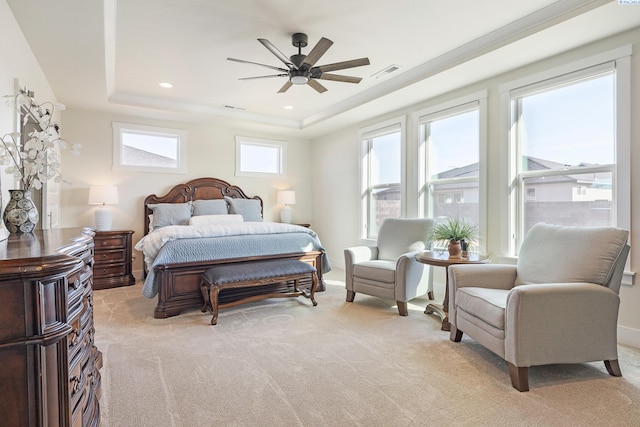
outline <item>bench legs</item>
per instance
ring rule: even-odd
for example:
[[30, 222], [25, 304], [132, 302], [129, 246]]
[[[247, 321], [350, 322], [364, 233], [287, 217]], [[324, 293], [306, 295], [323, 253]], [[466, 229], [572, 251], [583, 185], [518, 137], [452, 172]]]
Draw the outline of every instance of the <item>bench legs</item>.
[[[289, 276], [272, 278], [267, 281], [247, 282], [212, 284], [203, 279], [201, 283], [201, 290], [204, 301], [201, 311], [206, 312], [209, 308], [212, 313], [211, 325], [216, 325], [217, 323], [219, 309], [264, 299], [271, 298], [294, 297], [303, 296], [311, 300], [313, 306], [317, 306], [317, 302], [315, 299], [315, 294], [318, 284], [318, 278], [315, 272], [312, 275], [312, 283], [310, 292], [299, 289], [299, 281], [303, 278], [308, 278], [308, 275], [298, 276], [293, 277]], [[293, 292], [285, 293], [271, 293], [260, 295], [256, 295], [219, 305], [219, 291], [226, 288], [247, 287], [257, 286], [288, 281], [292, 279], [294, 282], [293, 286], [294, 288]]]

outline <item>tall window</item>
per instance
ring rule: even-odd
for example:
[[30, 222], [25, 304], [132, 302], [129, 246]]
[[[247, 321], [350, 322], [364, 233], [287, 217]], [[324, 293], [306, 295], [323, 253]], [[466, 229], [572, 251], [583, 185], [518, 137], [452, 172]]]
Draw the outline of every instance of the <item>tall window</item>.
[[362, 148], [361, 187], [363, 236], [367, 238], [376, 239], [378, 228], [384, 218], [399, 218], [402, 214], [402, 191], [401, 187], [404, 119], [361, 131]]
[[628, 127], [624, 118], [629, 110], [627, 92], [628, 82], [628, 59], [606, 62], [557, 75], [509, 90], [510, 132], [513, 188], [512, 205], [514, 252], [530, 228], [538, 221], [564, 225], [618, 226], [628, 228], [628, 202], [629, 177], [628, 158], [629, 154]]
[[180, 130], [114, 122], [113, 127], [113, 140], [114, 144], [113, 157], [113, 165], [115, 170], [150, 172], [163, 172], [186, 173], [186, 143], [187, 131]]
[[480, 100], [467, 102], [446, 108], [442, 106], [434, 108], [431, 112], [423, 112], [419, 119], [420, 127], [419, 132], [421, 157], [420, 178], [422, 185], [420, 193], [420, 202], [422, 216], [444, 220], [448, 218], [459, 218], [476, 225], [480, 230], [481, 220], [480, 206], [481, 196], [480, 178], [481, 172], [481, 110], [485, 109], [485, 97]]
[[614, 200], [615, 148], [615, 71], [611, 66], [605, 69], [596, 68], [587, 73], [583, 71], [576, 75], [565, 76], [545, 84], [519, 90], [512, 95], [512, 103], [516, 151], [516, 164], [518, 191], [518, 224], [523, 236], [537, 221], [565, 225], [583, 225], [608, 226], [616, 224]]

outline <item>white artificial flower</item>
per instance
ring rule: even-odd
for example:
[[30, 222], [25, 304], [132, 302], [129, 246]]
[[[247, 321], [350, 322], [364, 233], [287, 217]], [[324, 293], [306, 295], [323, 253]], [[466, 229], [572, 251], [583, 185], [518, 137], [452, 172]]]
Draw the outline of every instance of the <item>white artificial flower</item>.
[[[21, 135], [18, 131], [6, 134], [0, 138], [0, 165], [6, 166], [5, 170], [7, 174], [12, 174], [21, 184], [22, 189], [26, 190], [42, 188], [43, 183], [50, 179], [61, 182], [60, 166], [58, 149], [64, 149], [68, 146], [67, 142], [60, 138], [60, 126], [53, 121], [53, 114], [55, 109], [64, 110], [65, 106], [61, 104], [46, 103], [38, 105], [26, 88], [15, 96], [7, 96], [7, 105], [18, 110], [23, 117], [23, 124], [27, 124], [30, 117], [35, 118], [40, 126], [41, 130], [35, 130], [26, 135]], [[71, 144], [71, 153], [76, 156], [80, 154], [81, 144]], [[22, 136], [25, 140], [21, 146], [19, 142]]]

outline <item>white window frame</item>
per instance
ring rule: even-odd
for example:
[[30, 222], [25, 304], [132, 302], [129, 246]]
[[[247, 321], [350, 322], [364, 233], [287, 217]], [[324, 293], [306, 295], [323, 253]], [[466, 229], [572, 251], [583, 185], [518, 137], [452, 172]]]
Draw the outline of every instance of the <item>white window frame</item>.
[[[478, 250], [482, 253], [486, 253], [486, 239], [482, 236], [487, 236], [487, 151], [487, 124], [488, 108], [487, 103], [488, 91], [484, 90], [424, 109], [416, 112], [419, 143], [418, 149], [419, 157], [418, 180], [419, 184], [418, 193], [419, 213], [420, 217], [429, 217], [433, 215], [432, 206], [433, 202], [429, 196], [428, 186], [435, 182], [440, 183], [460, 183], [477, 181], [479, 188], [479, 207], [478, 232], [481, 237]], [[429, 180], [430, 174], [428, 170], [428, 150], [427, 143], [420, 129], [423, 124], [443, 118], [473, 110], [477, 109], [479, 113], [479, 174], [477, 178], [458, 178], [435, 180]]]
[[369, 141], [373, 138], [400, 131], [401, 141], [400, 189], [401, 197], [401, 217], [405, 217], [406, 206], [406, 116], [402, 116], [384, 121], [374, 125], [359, 129], [359, 137], [361, 149], [360, 164], [360, 194], [361, 206], [360, 235], [362, 239], [371, 241], [375, 240], [377, 236], [372, 235], [368, 236], [370, 212], [370, 199], [372, 187], [370, 185], [370, 169], [369, 158], [370, 145]]
[[[120, 171], [162, 173], [166, 173], [187, 174], [187, 169], [186, 155], [187, 151], [187, 131], [185, 130], [118, 122], [112, 122], [113, 134], [113, 171]], [[176, 138], [178, 144], [177, 155], [177, 167], [163, 167], [126, 165], [122, 164], [122, 133], [133, 133], [154, 136], [161, 136], [165, 137]]]
[[[267, 139], [242, 136], [236, 136], [236, 153], [235, 176], [254, 177], [282, 178], [286, 178], [287, 142]], [[274, 173], [267, 172], [245, 171], [241, 169], [242, 161], [242, 147], [255, 146], [272, 148], [276, 150], [279, 158], [278, 163], [278, 172]]]
[[[631, 91], [631, 77], [630, 56], [632, 52], [631, 46], [625, 46], [524, 78], [500, 86], [501, 106], [501, 114], [503, 121], [503, 146], [508, 158], [506, 162], [506, 174], [510, 191], [507, 203], [509, 232], [502, 237], [501, 246], [508, 256], [517, 256], [518, 249], [523, 237], [521, 229], [522, 225], [521, 211], [518, 207], [521, 198], [518, 178], [516, 137], [513, 122], [512, 95], [526, 87], [530, 89], [536, 85], [544, 86], [553, 79], [570, 78], [568, 82], [578, 77], [583, 72], [590, 76], [597, 66], [604, 67], [611, 63], [615, 69], [615, 107], [616, 113], [615, 132], [615, 153], [613, 206], [615, 210], [615, 226], [630, 230], [630, 181], [631, 135], [630, 131]], [[630, 283], [628, 278], [622, 281]]]

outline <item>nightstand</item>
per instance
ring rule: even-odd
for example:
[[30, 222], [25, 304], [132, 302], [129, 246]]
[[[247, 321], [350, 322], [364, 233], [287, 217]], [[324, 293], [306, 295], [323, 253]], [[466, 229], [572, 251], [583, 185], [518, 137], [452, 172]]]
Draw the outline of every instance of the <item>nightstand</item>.
[[93, 286], [94, 290], [105, 289], [123, 286], [129, 286], [135, 284], [135, 278], [132, 274], [132, 236], [135, 231], [129, 230], [116, 230], [114, 231], [96, 231], [94, 238], [94, 275]]

